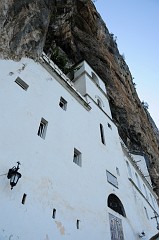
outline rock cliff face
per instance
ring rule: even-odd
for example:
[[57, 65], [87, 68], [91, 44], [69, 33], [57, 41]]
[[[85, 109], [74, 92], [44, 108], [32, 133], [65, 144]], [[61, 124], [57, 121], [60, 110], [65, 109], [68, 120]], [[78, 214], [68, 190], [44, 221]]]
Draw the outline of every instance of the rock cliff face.
[[44, 0], [30, 1], [32, 0], [3, 0], [0, 4], [0, 58], [6, 58], [19, 59], [23, 56], [38, 58], [42, 52], [49, 23], [51, 12], [54, 6], [54, 1]]
[[37, 0], [32, 1], [30, 0], [5, 0], [0, 4], [1, 16], [0, 27], [1, 31], [0, 44], [0, 54], [1, 58], [7, 58], [18, 59], [23, 56], [27, 56], [36, 59], [39, 57], [43, 50], [67, 73], [72, 65], [83, 59], [85, 59], [105, 82], [107, 89], [114, 121], [118, 125], [120, 136], [131, 151], [146, 153], [149, 159], [149, 169], [156, 192], [159, 196], [159, 133], [153, 121], [144, 105], [140, 101], [136, 92], [132, 77], [128, 67], [123, 57], [119, 53], [114, 35], [110, 34], [105, 24], [96, 10], [91, 0]]

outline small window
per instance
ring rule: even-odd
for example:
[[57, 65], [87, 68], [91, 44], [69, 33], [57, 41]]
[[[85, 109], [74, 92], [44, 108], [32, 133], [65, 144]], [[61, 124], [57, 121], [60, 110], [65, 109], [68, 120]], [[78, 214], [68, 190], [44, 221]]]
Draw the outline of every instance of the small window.
[[145, 213], [148, 220], [149, 218], [148, 213], [146, 207], [144, 207]]
[[158, 205], [155, 198], [153, 198], [154, 202], [154, 209], [157, 205], [158, 207]]
[[77, 229], [81, 228], [80, 227], [80, 220], [77, 219], [76, 224]]
[[108, 171], [106, 169], [107, 181], [117, 188], [118, 188], [118, 185], [117, 178]]
[[155, 208], [154, 202], [152, 196], [150, 192], [150, 196], [153, 207]]
[[126, 160], [126, 163], [128, 171], [129, 177], [132, 178], [132, 175], [131, 168], [128, 162]]
[[105, 140], [104, 133], [104, 129], [102, 124], [100, 124], [100, 133], [101, 137], [101, 141], [105, 146]]
[[93, 71], [92, 73], [92, 78], [94, 82], [98, 85], [99, 85], [99, 80], [95, 73]]
[[29, 85], [24, 82], [20, 77], [17, 77], [15, 81], [20, 87], [26, 91], [28, 89]]
[[137, 182], [137, 185], [140, 190], [141, 190], [141, 187], [138, 175], [137, 174], [136, 172], [135, 174]]
[[60, 100], [59, 105], [62, 109], [66, 111], [67, 107], [67, 101], [63, 98], [61, 96]]
[[143, 187], [145, 192], [146, 199], [149, 200], [149, 199], [148, 195], [147, 190], [144, 184], [143, 183]]
[[82, 161], [81, 154], [82, 156], [81, 152], [80, 152], [76, 149], [74, 149], [74, 151], [73, 162], [79, 166], [82, 167]]
[[101, 108], [102, 108], [102, 104], [101, 100], [97, 98], [97, 105]]
[[108, 123], [108, 127], [112, 130], [112, 126]]
[[22, 199], [22, 204], [25, 204], [26, 198], [27, 195], [24, 193]]
[[120, 176], [119, 168], [117, 166], [116, 169], [116, 173]]
[[42, 118], [40, 123], [37, 135], [44, 139], [45, 139], [46, 133], [46, 131], [48, 123], [44, 118]]
[[56, 209], [54, 207], [52, 214], [52, 218], [55, 219], [56, 215]]

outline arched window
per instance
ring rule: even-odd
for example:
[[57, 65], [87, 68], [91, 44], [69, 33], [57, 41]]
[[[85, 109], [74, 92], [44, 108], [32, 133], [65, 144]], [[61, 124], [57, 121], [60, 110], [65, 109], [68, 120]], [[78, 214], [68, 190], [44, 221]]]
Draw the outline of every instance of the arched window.
[[95, 96], [97, 104], [100, 108], [101, 108], [105, 107], [104, 106], [102, 99], [97, 95]]
[[125, 211], [122, 203], [118, 197], [114, 194], [110, 194], [108, 197], [108, 199], [107, 203], [108, 207], [112, 208], [111, 209], [125, 217], [126, 217]]
[[94, 82], [98, 85], [99, 85], [99, 81], [97, 76], [96, 76], [94, 72], [92, 72], [92, 78]]

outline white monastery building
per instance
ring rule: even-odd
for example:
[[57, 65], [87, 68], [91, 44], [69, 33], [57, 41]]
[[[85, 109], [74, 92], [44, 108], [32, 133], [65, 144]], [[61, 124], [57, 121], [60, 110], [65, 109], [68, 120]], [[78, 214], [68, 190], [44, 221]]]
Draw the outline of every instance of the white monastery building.
[[[38, 62], [25, 58], [18, 62], [10, 60], [0, 60], [0, 67], [1, 71], [0, 78], [0, 114], [1, 118], [0, 151], [0, 240], [132, 240], [143, 239], [148, 240], [158, 232], [158, 212], [157, 197], [153, 191], [144, 155], [130, 153], [120, 138], [117, 128], [112, 119], [105, 84], [88, 64], [85, 60], [78, 64], [74, 71], [74, 77], [72, 81], [62, 73], [60, 69], [44, 54]], [[17, 176], [20, 178], [16, 185]]]

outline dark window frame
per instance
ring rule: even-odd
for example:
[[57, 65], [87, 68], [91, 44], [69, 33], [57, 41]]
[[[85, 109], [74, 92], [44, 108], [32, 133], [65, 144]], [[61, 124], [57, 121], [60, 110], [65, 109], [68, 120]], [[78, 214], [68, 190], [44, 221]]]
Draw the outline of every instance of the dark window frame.
[[27, 90], [29, 86], [26, 82], [25, 82], [19, 77], [17, 77], [15, 81], [15, 83], [19, 85], [23, 90], [27, 91]]
[[62, 96], [60, 99], [59, 105], [62, 109], [66, 111], [67, 109], [67, 102]]
[[74, 149], [73, 162], [79, 166], [82, 167], [82, 155], [80, 151], [75, 148]]
[[48, 122], [43, 118], [41, 118], [41, 119], [38, 130], [37, 135], [41, 137], [43, 139], [45, 139], [46, 135], [47, 125], [48, 127]]

